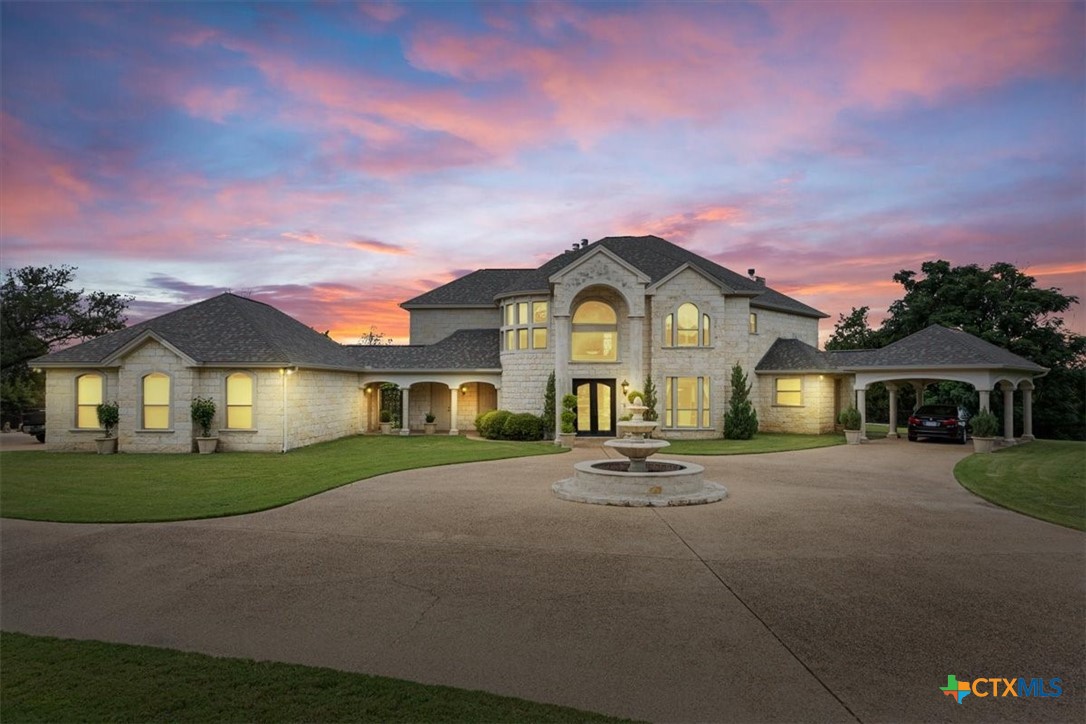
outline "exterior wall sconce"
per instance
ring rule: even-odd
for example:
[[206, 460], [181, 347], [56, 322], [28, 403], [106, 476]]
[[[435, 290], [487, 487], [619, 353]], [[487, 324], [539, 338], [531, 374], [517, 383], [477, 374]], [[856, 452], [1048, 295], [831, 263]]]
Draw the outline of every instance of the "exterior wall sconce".
[[282, 375], [293, 375], [297, 370], [296, 365], [291, 367], [281, 368], [279, 373]]
[[460, 392], [462, 396], [466, 396], [468, 391], [468, 389], [466, 385], [460, 387]]
[[625, 378], [620, 385], [624, 398], [629, 393], [630, 384]]
[[364, 387], [364, 393], [369, 396], [372, 392], [372, 388], [368, 385]]

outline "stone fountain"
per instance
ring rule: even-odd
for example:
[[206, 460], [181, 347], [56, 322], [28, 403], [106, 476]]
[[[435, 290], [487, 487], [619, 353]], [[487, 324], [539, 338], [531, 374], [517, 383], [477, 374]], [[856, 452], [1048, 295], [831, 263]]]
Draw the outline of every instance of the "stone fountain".
[[603, 444], [624, 456], [626, 460], [598, 460], [581, 462], [574, 464], [574, 476], [555, 483], [552, 488], [557, 497], [575, 502], [636, 507], [686, 505], [716, 502], [727, 496], [727, 488], [717, 483], [703, 480], [704, 467], [696, 464], [670, 460], [648, 461], [649, 457], [671, 444], [667, 441], [648, 438], [659, 423], [644, 420], [643, 414], [648, 408], [636, 397], [635, 404], [628, 406], [633, 419], [616, 423], [621, 437]]

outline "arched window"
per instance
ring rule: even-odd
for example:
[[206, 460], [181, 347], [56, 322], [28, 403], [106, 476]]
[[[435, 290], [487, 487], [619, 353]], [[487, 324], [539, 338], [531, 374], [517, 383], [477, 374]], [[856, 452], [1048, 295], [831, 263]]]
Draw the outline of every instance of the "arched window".
[[689, 301], [680, 305], [675, 313], [670, 313], [664, 317], [663, 332], [663, 346], [687, 347], [710, 346], [711, 342], [711, 326], [709, 314], [701, 314], [697, 306]]
[[164, 429], [170, 429], [170, 403], [171, 387], [169, 375], [157, 372], [146, 375], [142, 381], [142, 427], [147, 430]]
[[80, 429], [98, 429], [100, 425], [97, 418], [97, 406], [103, 402], [103, 376], [96, 373], [88, 373], [78, 377], [76, 381], [76, 427]]
[[572, 357], [573, 361], [602, 362], [617, 362], [618, 337], [617, 316], [614, 309], [605, 302], [590, 300], [579, 305], [572, 318], [572, 338], [571, 343]]
[[253, 379], [250, 374], [242, 372], [235, 372], [226, 377], [226, 429], [253, 429]]

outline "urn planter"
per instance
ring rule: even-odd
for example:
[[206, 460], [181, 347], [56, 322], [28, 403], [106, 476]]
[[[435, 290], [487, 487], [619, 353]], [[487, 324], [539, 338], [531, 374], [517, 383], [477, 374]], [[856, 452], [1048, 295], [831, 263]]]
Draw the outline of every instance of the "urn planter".
[[846, 438], [847, 444], [854, 445], [859, 445], [861, 441], [861, 430], [852, 430], [846, 429], [844, 432]]
[[95, 438], [95, 442], [97, 447], [97, 453], [101, 455], [115, 454], [117, 452], [118, 442], [118, 438], [114, 437], [106, 437], [104, 438]]
[[197, 437], [196, 441], [199, 454], [211, 454], [217, 451], [218, 437]]
[[426, 435], [432, 435], [436, 433], [436, 422], [425, 422], [424, 425], [424, 430]]
[[973, 436], [974, 452], [977, 453], [992, 453], [995, 441], [995, 437], [979, 437]]

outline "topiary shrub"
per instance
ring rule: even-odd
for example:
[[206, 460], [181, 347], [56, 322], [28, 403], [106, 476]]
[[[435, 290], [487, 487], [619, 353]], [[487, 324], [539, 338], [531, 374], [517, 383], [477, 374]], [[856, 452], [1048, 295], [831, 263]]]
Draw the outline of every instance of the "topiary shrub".
[[838, 419], [839, 423], [847, 430], [860, 430], [862, 420], [861, 415], [858, 409], [854, 407], [850, 407], [840, 412]]
[[562, 397], [563, 410], [561, 414], [561, 432], [565, 434], [575, 433], [577, 416], [575, 411], [577, 406], [577, 397], [572, 394], [568, 394]]
[[556, 408], [556, 392], [555, 373], [552, 371], [549, 376], [545, 388], [543, 412], [542, 415], [544, 436], [548, 437], [553, 437], [555, 424]]
[[642, 404], [644, 404], [644, 394], [640, 391], [635, 389], [631, 389], [627, 395], [627, 399], [630, 404], [636, 404], [636, 401], [639, 397], [642, 401]]
[[655, 384], [650, 376], [646, 376], [643, 384], [644, 393], [642, 399], [642, 404], [648, 408], [643, 414], [643, 419], [647, 421], [658, 421], [657, 405], [658, 403]]
[[749, 398], [751, 387], [741, 366], [737, 363], [733, 366], [731, 376], [732, 396], [729, 407], [724, 417], [724, 438], [734, 440], [750, 440], [758, 431], [758, 422], [756, 412]]
[[523, 441], [530, 441], [541, 440], [543, 436], [543, 421], [540, 417], [530, 413], [518, 413], [509, 415], [502, 427], [500, 439]]
[[999, 427], [999, 423], [998, 419], [994, 414], [987, 410], [981, 410], [970, 419], [969, 422], [972, 432], [973, 437], [978, 438], [989, 438], [996, 437]]
[[493, 440], [501, 439], [502, 431], [507, 420], [512, 414], [509, 410], [495, 410], [488, 414], [484, 421], [485, 430], [484, 437]]

